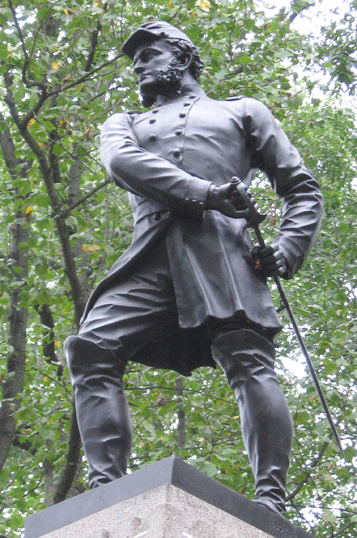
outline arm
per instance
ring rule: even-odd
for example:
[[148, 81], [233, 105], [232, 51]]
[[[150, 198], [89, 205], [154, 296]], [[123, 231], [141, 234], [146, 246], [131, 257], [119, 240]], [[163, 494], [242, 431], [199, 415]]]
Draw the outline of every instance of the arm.
[[266, 173], [276, 193], [283, 198], [283, 214], [280, 229], [272, 243], [273, 251], [266, 252], [271, 267], [272, 261], [271, 255], [278, 260], [281, 277], [290, 278], [297, 272], [314, 243], [320, 227], [323, 210], [323, 198], [318, 183], [302, 163], [298, 151], [292, 145], [267, 108], [261, 103], [251, 99], [247, 99], [245, 121], [246, 138], [250, 141], [253, 158], [253, 166], [257, 167]]
[[106, 121], [102, 128], [100, 149], [102, 162], [109, 174], [119, 186], [133, 193], [159, 202], [172, 209], [198, 218], [202, 217], [209, 191], [212, 183], [187, 173], [165, 159], [140, 147], [131, 126], [132, 119], [129, 114], [115, 114]]

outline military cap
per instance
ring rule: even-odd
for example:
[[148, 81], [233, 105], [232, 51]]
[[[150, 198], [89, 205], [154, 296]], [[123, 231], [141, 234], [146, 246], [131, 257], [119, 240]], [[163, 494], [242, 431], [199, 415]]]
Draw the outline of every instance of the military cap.
[[153, 42], [160, 39], [170, 38], [181, 39], [187, 41], [193, 46], [192, 42], [186, 34], [177, 28], [165, 21], [152, 21], [142, 25], [135, 31], [129, 37], [122, 46], [122, 50], [129, 58], [133, 59], [136, 50], [138, 46], [145, 42]]

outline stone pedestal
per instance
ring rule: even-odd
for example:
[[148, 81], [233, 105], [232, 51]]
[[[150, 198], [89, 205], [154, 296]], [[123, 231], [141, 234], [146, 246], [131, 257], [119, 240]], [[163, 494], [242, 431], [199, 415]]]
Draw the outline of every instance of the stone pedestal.
[[101, 487], [65, 501], [27, 518], [25, 528], [25, 538], [208, 538], [312, 538], [310, 534], [291, 524], [260, 506], [213, 480], [177, 458], [173, 457], [152, 464], [136, 472]]

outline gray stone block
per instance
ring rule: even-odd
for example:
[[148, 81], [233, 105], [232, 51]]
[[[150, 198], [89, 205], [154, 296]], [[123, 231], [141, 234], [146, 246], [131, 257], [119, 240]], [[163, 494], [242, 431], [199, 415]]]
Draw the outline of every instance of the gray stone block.
[[311, 535], [210, 478], [178, 458], [172, 457], [152, 464], [140, 470], [101, 487], [60, 503], [27, 518], [25, 528], [25, 538], [139, 538], [311, 538]]

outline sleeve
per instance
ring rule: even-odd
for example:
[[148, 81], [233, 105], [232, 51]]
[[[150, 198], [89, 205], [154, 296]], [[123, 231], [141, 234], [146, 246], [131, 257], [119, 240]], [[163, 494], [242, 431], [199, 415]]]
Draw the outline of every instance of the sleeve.
[[258, 168], [266, 173], [274, 190], [283, 200], [283, 207], [282, 220], [279, 231], [272, 244], [279, 246], [283, 253], [288, 268], [284, 278], [292, 278], [302, 265], [305, 258], [315, 242], [321, 223], [323, 211], [323, 198], [317, 181], [303, 164], [297, 150], [290, 142], [266, 106], [253, 99], [247, 99], [247, 105], [245, 113], [245, 131], [250, 144], [253, 161], [252, 166]]
[[112, 115], [103, 125], [101, 132], [100, 150], [102, 162], [108, 173], [118, 185], [132, 193], [161, 203], [166, 207], [198, 219], [202, 219], [205, 206], [211, 182], [191, 175], [180, 169], [172, 163], [163, 158], [140, 147], [131, 125], [132, 119], [128, 113]]

